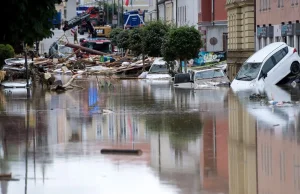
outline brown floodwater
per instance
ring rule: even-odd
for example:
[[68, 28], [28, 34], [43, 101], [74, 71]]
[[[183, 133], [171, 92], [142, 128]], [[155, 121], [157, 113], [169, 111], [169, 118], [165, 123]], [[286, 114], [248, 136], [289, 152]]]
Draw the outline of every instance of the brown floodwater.
[[[291, 99], [294, 103], [280, 106], [270, 106], [259, 100], [249, 100], [247, 93], [234, 93], [228, 88], [213, 90], [202, 90], [174, 89], [170, 81], [128, 80], [97, 81], [96, 77], [81, 77], [74, 83], [80, 87], [60, 93], [47, 91], [40, 88], [31, 90], [29, 100], [25, 89], [6, 89], [0, 91], [0, 172], [3, 174], [12, 173], [12, 180], [0, 180], [1, 194], [17, 194], [21, 193], [36, 194], [70, 193], [75, 194], [141, 194], [263, 194], [300, 193], [300, 129], [299, 124], [298, 89], [277, 88], [276, 92]], [[142, 150], [142, 155], [101, 154], [101, 149], [113, 149]], [[62, 76], [64, 82], [69, 78]]]

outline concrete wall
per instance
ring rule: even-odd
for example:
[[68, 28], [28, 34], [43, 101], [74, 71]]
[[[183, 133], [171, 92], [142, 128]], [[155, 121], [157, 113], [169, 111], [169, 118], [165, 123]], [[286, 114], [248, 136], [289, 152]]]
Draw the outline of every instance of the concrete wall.
[[[206, 41], [206, 50], [209, 51], [223, 51], [223, 33], [226, 33], [227, 31], [227, 26], [208, 26], [207, 28]], [[214, 36], [217, 40], [217, 44], [216, 45], [212, 45], [210, 42], [210, 39], [213, 38]]]

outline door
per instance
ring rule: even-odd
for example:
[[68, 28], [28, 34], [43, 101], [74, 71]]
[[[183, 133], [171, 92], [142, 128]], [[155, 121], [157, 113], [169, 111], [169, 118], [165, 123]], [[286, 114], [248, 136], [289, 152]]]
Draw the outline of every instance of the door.
[[260, 77], [263, 77], [263, 74], [267, 75], [266, 76], [264, 79], [265, 83], [274, 85], [278, 83], [280, 81], [287, 75], [289, 74], [290, 70], [290, 65], [285, 63], [288, 62], [285, 60], [288, 52], [288, 47], [284, 47], [271, 56], [264, 64], [263, 68], [262, 69]]

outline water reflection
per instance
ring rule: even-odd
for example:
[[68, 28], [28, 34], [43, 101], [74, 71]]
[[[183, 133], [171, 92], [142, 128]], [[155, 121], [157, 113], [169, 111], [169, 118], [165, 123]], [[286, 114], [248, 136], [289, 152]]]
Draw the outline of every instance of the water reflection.
[[230, 130], [229, 137], [231, 139], [229, 143], [229, 155], [231, 163], [229, 167], [231, 193], [288, 193], [295, 194], [300, 192], [300, 177], [299, 164], [300, 160], [299, 143], [299, 105], [294, 101], [299, 101], [299, 90], [294, 88], [281, 88], [277, 86], [272, 86], [265, 91], [268, 96], [267, 102], [271, 100], [281, 102], [281, 101], [290, 102], [279, 106], [266, 104], [259, 101], [250, 101], [248, 97], [250, 93], [239, 93], [229, 99], [230, 117], [231, 117], [229, 126]]
[[[222, 194], [285, 193], [295, 194], [300, 192], [299, 148], [299, 116], [297, 106], [273, 107], [257, 102], [249, 101], [246, 94], [233, 94], [229, 89], [219, 90], [186, 90], [174, 89], [171, 83], [151, 82], [132, 80], [114, 80], [112, 87], [101, 87], [94, 78], [83, 78], [75, 83], [86, 88], [82, 90], [76, 89], [60, 94], [38, 90], [32, 91], [29, 102], [21, 93], [8, 94], [4, 91], [0, 91], [0, 146], [0, 173], [11, 173], [21, 181], [1, 181], [1, 192], [10, 194], [23, 193], [27, 180], [27, 193], [38, 193], [69, 192], [76, 193], [156, 193], [179, 193], [186, 194], [203, 193]], [[143, 156], [100, 155], [101, 148], [116, 148], [139, 149], [143, 150]], [[297, 99], [295, 90], [276, 88], [279, 92], [272, 94], [274, 98]], [[110, 109], [113, 113], [101, 114], [103, 109]], [[26, 176], [26, 160], [28, 169]]]
[[[72, 193], [92, 193], [96, 190], [105, 193], [132, 193], [134, 187], [134, 193], [198, 193], [203, 190], [213, 190], [208, 185], [206, 179], [215, 180], [222, 176], [226, 179], [225, 163], [219, 165], [218, 157], [226, 160], [226, 151], [222, 148], [226, 142], [226, 133], [221, 125], [227, 126], [222, 115], [226, 115], [226, 111], [221, 111], [217, 114], [215, 110], [226, 107], [226, 92], [206, 93], [186, 91], [174, 91], [171, 83], [164, 83], [136, 81], [115, 81], [111, 88], [99, 86], [94, 79], [88, 80], [84, 78], [75, 84], [83, 86], [85, 90], [74, 90], [60, 94], [38, 90], [33, 91], [29, 101], [25, 98], [13, 99], [1, 92], [1, 128], [3, 152], [7, 157], [2, 159], [1, 163], [6, 172], [12, 172], [13, 176], [26, 181], [12, 182], [5, 182], [6, 186], [2, 186], [3, 193], [22, 193], [24, 183], [27, 182], [27, 193], [44, 193], [65, 192], [72, 188]], [[102, 148], [115, 148], [142, 149], [144, 154], [140, 157], [134, 156], [112, 156], [99, 154]], [[205, 100], [213, 96], [220, 96], [218, 102], [213, 105], [210, 100]], [[209, 168], [216, 173], [212, 177], [203, 171]], [[109, 109], [114, 112], [110, 114], [100, 114], [103, 109]], [[214, 166], [200, 161], [212, 160], [216, 162]], [[209, 130], [215, 129], [215, 135], [210, 137]], [[210, 150], [214, 150], [215, 155], [211, 159]], [[213, 128], [208, 122], [216, 123]], [[111, 185], [114, 181], [119, 187]], [[28, 101], [28, 118], [26, 106]], [[218, 191], [227, 189], [219, 187]], [[211, 113], [205, 113], [204, 108]], [[29, 125], [26, 131], [27, 120]]]

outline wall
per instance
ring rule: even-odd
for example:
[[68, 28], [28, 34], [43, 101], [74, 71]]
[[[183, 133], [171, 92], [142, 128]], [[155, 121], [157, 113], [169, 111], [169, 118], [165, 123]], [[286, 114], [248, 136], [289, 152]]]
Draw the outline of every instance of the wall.
[[170, 23], [174, 23], [175, 21], [174, 12], [175, 12], [174, 8], [176, 7], [172, 4], [174, 3], [169, 2], [167, 3], [166, 1], [165, 5], [166, 13], [166, 19], [165, 17], [166, 22], [170, 24]]
[[[227, 14], [225, 6], [226, 2], [226, 0], [215, 0], [214, 9], [214, 20], [217, 21], [226, 21], [227, 19]], [[204, 1], [206, 0], [201, 0]]]
[[160, 4], [159, 6], [158, 4], [159, 14], [159, 19], [163, 21], [165, 21], [165, 9], [164, 4]]
[[67, 8], [66, 15], [66, 20], [70, 20], [72, 18], [76, 16], [76, 9], [77, 5], [76, 0], [68, 0], [67, 4], [66, 5], [66, 10]]
[[[256, 0], [256, 21], [257, 25], [267, 24], [279, 24], [282, 22], [286, 22], [290, 21], [295, 22], [295, 20], [299, 20], [300, 18], [300, 4], [299, 6], [300, 1], [299, 0], [293, 0], [283, 1], [283, 7], [278, 8], [278, 0], [271, 0], [266, 3], [268, 4], [259, 4], [264, 1], [260, 0]], [[298, 5], [296, 5], [296, 4], [292, 6], [292, 2], [296, 2], [298, 1]], [[270, 2], [269, 4], [267, 3]]]
[[193, 26], [198, 26], [198, 5], [198, 0], [188, 0], [190, 1], [182, 0], [178, 0], [177, 12], [178, 20], [178, 24], [179, 26], [186, 25]]
[[[223, 51], [223, 33], [226, 33], [227, 31], [227, 26], [213, 26], [209, 27], [208, 25], [207, 29], [208, 33], [206, 34], [207, 44], [206, 42], [206, 47], [207, 51]], [[217, 40], [218, 41], [216, 45], [214, 45], [210, 44], [210, 39], [213, 38], [214, 36]]]

